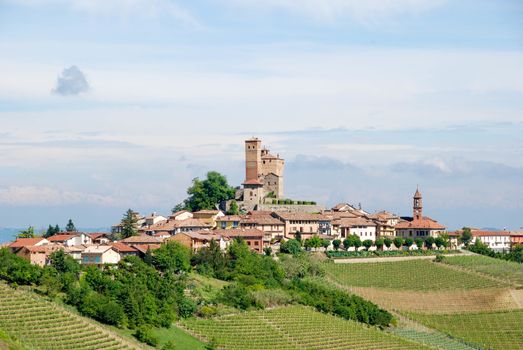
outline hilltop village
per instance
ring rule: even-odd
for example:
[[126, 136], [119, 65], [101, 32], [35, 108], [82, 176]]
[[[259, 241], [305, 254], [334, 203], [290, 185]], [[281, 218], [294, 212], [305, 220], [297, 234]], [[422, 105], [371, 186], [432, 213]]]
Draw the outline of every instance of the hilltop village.
[[[120, 223], [113, 226], [111, 232], [90, 233], [78, 232], [60, 232], [47, 238], [41, 237], [19, 238], [6, 246], [13, 252], [37, 265], [44, 266], [49, 262], [49, 255], [60, 249], [82, 264], [92, 265], [115, 264], [128, 255], [144, 256], [150, 251], [158, 248], [165, 242], [176, 241], [195, 252], [215, 241], [224, 251], [235, 238], [242, 238], [252, 250], [258, 253], [276, 253], [287, 239], [304, 240], [306, 248], [328, 251], [341, 249], [348, 251], [369, 250], [391, 250], [456, 249], [462, 246], [460, 239], [462, 231], [448, 232], [445, 226], [424, 214], [422, 193], [417, 188], [412, 198], [412, 216], [399, 216], [385, 210], [374, 213], [367, 212], [359, 206], [341, 202], [328, 210], [311, 201], [296, 201], [284, 198], [284, 175], [285, 161], [278, 155], [273, 155], [257, 137], [245, 141], [245, 181], [237, 189], [233, 199], [216, 205], [216, 209], [194, 211], [180, 210], [167, 215], [153, 213], [146, 216], [133, 212], [134, 235], [120, 239], [124, 224]], [[486, 231], [471, 229], [471, 241], [477, 240], [495, 251], [508, 251], [512, 245], [523, 243], [523, 232], [495, 231]], [[233, 201], [238, 207], [237, 214], [227, 215]]]

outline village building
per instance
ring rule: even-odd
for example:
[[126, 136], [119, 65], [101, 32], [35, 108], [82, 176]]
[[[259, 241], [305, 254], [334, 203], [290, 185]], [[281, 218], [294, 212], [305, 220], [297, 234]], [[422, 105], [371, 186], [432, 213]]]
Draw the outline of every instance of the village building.
[[280, 220], [272, 216], [272, 213], [263, 211], [261, 212], [257, 211], [253, 211], [242, 217], [240, 224], [240, 228], [245, 229], [257, 229], [266, 233], [270, 235], [272, 239], [280, 239], [284, 237], [285, 233], [285, 224]]
[[173, 213], [169, 216], [169, 220], [184, 220], [188, 219], [193, 218], [193, 214], [189, 211], [185, 210], [181, 210]]
[[62, 233], [49, 237], [48, 238], [49, 242], [57, 244], [61, 244], [65, 246], [72, 246], [86, 244], [93, 244], [92, 238], [88, 234], [81, 232], [66, 232]]
[[303, 239], [306, 239], [318, 234], [331, 234], [331, 218], [326, 215], [314, 213], [281, 212], [274, 212], [273, 216], [284, 223], [284, 237], [289, 238], [295, 238], [296, 233], [300, 233]]
[[262, 254], [265, 247], [269, 247], [271, 241], [272, 235], [257, 229], [237, 229], [233, 230], [219, 230], [218, 234], [222, 234], [230, 239], [240, 238], [244, 240], [247, 245], [251, 250], [256, 252]]
[[405, 238], [420, 238], [424, 239], [428, 237], [437, 237], [444, 233], [446, 228], [435, 220], [423, 216], [423, 211], [422, 196], [418, 188], [413, 196], [413, 218], [406, 217], [395, 225], [396, 235], [397, 236]]
[[179, 243], [185, 246], [195, 252], [205, 247], [208, 247], [211, 241], [214, 240], [219, 246], [221, 250], [225, 250], [229, 242], [229, 238], [221, 234], [218, 234], [213, 231], [204, 230], [206, 231], [187, 232], [183, 232], [172, 237], [167, 240], [170, 241], [174, 241]]
[[163, 242], [159, 239], [148, 235], [139, 235], [135, 236], [132, 236], [124, 239], [120, 241], [122, 243], [127, 245], [131, 245], [146, 244], [144, 245], [153, 244], [160, 244]]
[[[472, 240], [471, 244], [477, 240], [486, 245], [491, 249], [498, 252], [506, 252], [510, 250], [512, 244], [513, 238], [513, 234], [508, 231], [488, 231], [471, 228]], [[461, 237], [463, 230], [459, 230], [455, 232]]]
[[88, 247], [85, 245], [77, 245], [73, 246], [68, 246], [63, 248], [65, 253], [72, 257], [77, 262], [81, 263], [82, 259], [82, 255], [83, 251]]
[[377, 236], [377, 226], [375, 222], [366, 218], [362, 217], [357, 217], [355, 218], [341, 218], [339, 222], [340, 234], [340, 238], [344, 239], [352, 235], [358, 236], [362, 241], [366, 240], [370, 240], [375, 241]]
[[18, 250], [16, 254], [17, 255], [27, 260], [32, 264], [37, 265], [43, 267], [49, 263], [49, 256], [54, 252], [58, 250], [62, 249], [62, 247], [56, 245], [52, 245], [48, 244], [49, 245], [31, 246], [25, 246]]
[[50, 244], [50, 242], [46, 239], [42, 237], [36, 237], [34, 238], [18, 238], [7, 246], [11, 251], [15, 253], [19, 250], [24, 247], [31, 246], [41, 246]]
[[243, 217], [239, 215], [226, 215], [221, 217], [217, 218], [216, 223], [216, 228], [221, 229], [234, 229], [238, 228]]
[[145, 218], [145, 226], [147, 227], [163, 222], [167, 221], [167, 218], [161, 215], [159, 215], [155, 212], [152, 213], [152, 214], [146, 217]]
[[139, 251], [133, 246], [129, 245], [119, 242], [113, 242], [109, 244], [113, 247], [113, 248], [120, 256], [121, 260], [122, 259], [128, 256], [139, 256]]
[[199, 210], [201, 211], [194, 212], [192, 213], [194, 219], [199, 220], [208, 225], [212, 227], [216, 227], [216, 220], [220, 217], [224, 216], [223, 212], [219, 210]]
[[395, 237], [395, 226], [399, 223], [400, 217], [387, 211], [380, 211], [380, 212], [373, 214], [365, 216], [376, 224], [376, 238], [385, 237]]
[[110, 234], [108, 233], [98, 232], [96, 233], [87, 233], [87, 235], [91, 238], [92, 242], [92, 244], [99, 244], [97, 245], [107, 244], [111, 241], [109, 237]]
[[511, 245], [513, 246], [523, 244], [523, 231], [512, 231], [510, 234]]
[[90, 246], [86, 247], [82, 254], [82, 264], [87, 265], [117, 264], [121, 258], [119, 253], [112, 246], [108, 245], [97, 245], [95, 246]]

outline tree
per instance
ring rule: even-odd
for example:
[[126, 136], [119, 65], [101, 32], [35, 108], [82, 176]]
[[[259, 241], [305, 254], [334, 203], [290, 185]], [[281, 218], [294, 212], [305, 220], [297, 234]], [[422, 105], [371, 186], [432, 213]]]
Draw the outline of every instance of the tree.
[[353, 235], [353, 240], [355, 249], [357, 250], [362, 246], [362, 242], [359, 236], [355, 235]]
[[393, 241], [394, 245], [397, 249], [400, 249], [402, 246], [404, 241], [403, 238], [399, 237], [395, 237]]
[[450, 235], [449, 237], [448, 233], [444, 232], [445, 233], [441, 233], [440, 236], [442, 238], [443, 242], [443, 247], [448, 248], [450, 247]]
[[418, 237], [414, 241], [416, 245], [418, 250], [421, 250], [423, 246], [423, 239]]
[[35, 236], [34, 227], [30, 226], [28, 229], [20, 231], [18, 235], [17, 234], [17, 238], [34, 238]]
[[190, 250], [186, 247], [175, 241], [170, 241], [165, 244], [162, 244], [160, 248], [156, 249], [152, 254], [152, 260], [153, 264], [159, 271], [177, 273], [189, 271], [191, 267], [190, 260]]
[[406, 238], [404, 242], [407, 247], [409, 248], [414, 244], [414, 240], [411, 238]]
[[53, 236], [59, 233], [60, 231], [60, 229], [58, 225], [55, 225], [54, 227], [51, 225], [50, 224], [44, 236], [46, 238]]
[[462, 233], [459, 239], [460, 242], [466, 246], [464, 247], [468, 247], [468, 246], [471, 242], [473, 237], [472, 234], [471, 229], [467, 227], [464, 227], [462, 231]]
[[301, 252], [301, 246], [300, 242], [294, 239], [289, 239], [289, 240], [281, 244], [280, 249], [281, 252], [295, 255]]
[[77, 232], [77, 230], [74, 224], [70, 218], [65, 228], [65, 231], [68, 232]]
[[352, 236], [348, 236], [347, 238], [343, 240], [343, 245], [345, 249], [346, 250], [347, 250], [354, 245], [353, 241]]
[[443, 245], [444, 247], [444, 239], [441, 237], [439, 236], [435, 238], [434, 242], [436, 245], [439, 250]]
[[267, 256], [271, 256], [272, 254], [272, 248], [270, 247], [265, 247], [263, 250], [265, 255]]
[[183, 202], [183, 206], [178, 206], [177, 209], [182, 208], [193, 212], [206, 209], [211, 210], [216, 208], [216, 205], [223, 201], [233, 199], [235, 194], [235, 189], [231, 186], [229, 186], [225, 176], [215, 171], [211, 171], [206, 174], [206, 179], [202, 181], [198, 178], [193, 179], [192, 184], [187, 190], [188, 198]]
[[324, 249], [327, 250], [331, 243], [328, 239], [322, 239], [322, 243], [321, 244]]
[[375, 244], [377, 248], [377, 249], [382, 250], [383, 250], [383, 247], [385, 243], [383, 238], [380, 238], [376, 240]]
[[340, 247], [341, 243], [341, 240], [337, 239], [334, 239], [332, 243], [335, 250], [338, 251]]
[[392, 247], [393, 240], [388, 237], [387, 237], [384, 239], [384, 243], [388, 250], [389, 248], [390, 250], [391, 245]]
[[81, 269], [80, 265], [74, 258], [69, 255], [65, 253], [63, 249], [53, 252], [49, 257], [50, 264], [60, 273], [70, 273], [77, 274]]
[[372, 247], [373, 243], [373, 241], [369, 239], [362, 241], [363, 246], [365, 247], [367, 251]]
[[136, 236], [138, 234], [137, 229], [137, 222], [138, 220], [134, 211], [130, 209], [128, 209], [124, 216], [122, 220], [122, 231], [121, 235], [124, 239], [132, 236]]
[[302, 235], [301, 232], [297, 231], [294, 235], [296, 240], [301, 243], [302, 239]]
[[314, 248], [316, 249], [322, 246], [322, 240], [319, 236], [315, 235], [309, 239], [309, 246], [310, 248]]
[[239, 208], [237, 203], [236, 200], [232, 200], [230, 204], [229, 210], [227, 211], [227, 215], [238, 215], [239, 213]]
[[435, 242], [434, 238], [431, 236], [430, 236], [425, 239], [425, 244], [428, 249], [433, 249], [433, 246]]

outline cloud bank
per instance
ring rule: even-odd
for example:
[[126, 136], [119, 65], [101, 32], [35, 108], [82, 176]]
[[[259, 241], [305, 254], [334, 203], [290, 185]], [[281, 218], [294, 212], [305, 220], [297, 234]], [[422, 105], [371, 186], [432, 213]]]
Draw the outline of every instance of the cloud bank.
[[84, 73], [77, 67], [74, 65], [70, 67], [65, 69], [64, 69], [60, 76], [59, 76], [57, 80], [55, 90], [54, 88], [53, 93], [64, 96], [77, 95], [84, 93], [90, 90], [90, 86], [85, 77]]

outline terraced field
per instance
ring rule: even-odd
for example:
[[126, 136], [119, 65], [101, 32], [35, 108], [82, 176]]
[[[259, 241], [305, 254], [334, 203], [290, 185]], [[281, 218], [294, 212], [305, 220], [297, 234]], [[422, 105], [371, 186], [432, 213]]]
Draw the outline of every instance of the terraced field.
[[183, 321], [181, 325], [200, 338], [210, 340], [215, 339], [220, 348], [235, 350], [258, 350], [273, 349], [281, 350], [314, 349], [329, 350], [340, 349], [381, 349], [385, 350], [406, 349], [430, 349], [419, 343], [401, 338], [392, 334], [351, 321], [347, 321], [337, 317], [317, 312], [309, 308], [298, 306], [291, 306], [272, 310], [254, 311], [211, 319], [191, 319]]
[[512, 283], [523, 285], [523, 265], [515, 262], [512, 262], [479, 255], [475, 255], [473, 256], [463, 256], [447, 257], [444, 262], [450, 265], [459, 266], [469, 270], [486, 274], [506, 281]]
[[111, 332], [94, 322], [67, 311], [54, 304], [43, 299], [30, 292], [19, 290], [15, 290], [3, 283], [0, 283], [0, 328], [11, 337], [19, 339], [27, 349], [46, 350], [68, 349], [87, 350], [104, 349], [108, 350], [131, 349], [143, 349], [140, 345], [130, 342]]
[[409, 314], [410, 317], [421, 322], [425, 325], [460, 338], [472, 343], [477, 344], [487, 349], [514, 350], [523, 348], [523, 311], [508, 311], [506, 312], [489, 312], [440, 315], [414, 314]]

